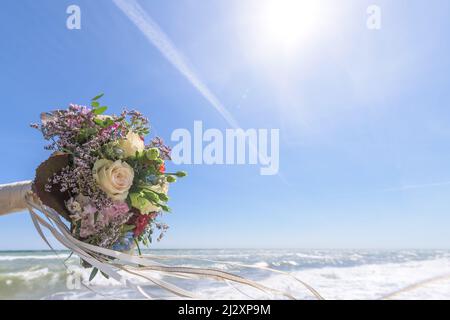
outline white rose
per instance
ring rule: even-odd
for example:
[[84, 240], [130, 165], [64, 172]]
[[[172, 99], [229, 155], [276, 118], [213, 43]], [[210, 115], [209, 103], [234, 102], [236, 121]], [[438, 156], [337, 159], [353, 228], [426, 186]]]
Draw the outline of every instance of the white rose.
[[[151, 186], [150, 189], [158, 193], [163, 193], [167, 195], [169, 187], [169, 185], [168, 183], [161, 184], [159, 184]], [[152, 204], [153, 203], [148, 203], [148, 205], [141, 209], [141, 214], [149, 214], [153, 212], [157, 212], [161, 210], [161, 208]]]
[[125, 138], [125, 139], [120, 140], [119, 145], [119, 146], [124, 152], [124, 156], [127, 157], [131, 157], [135, 156], [136, 152], [136, 151], [140, 152], [144, 150], [145, 146], [144, 142], [139, 135], [131, 131], [129, 131], [129, 132]]
[[129, 190], [132, 185], [134, 177], [134, 172], [131, 166], [121, 160], [113, 161], [104, 159], [100, 159], [95, 162], [93, 169], [93, 175], [95, 180], [99, 186], [112, 200], [119, 201], [123, 201], [127, 198]]

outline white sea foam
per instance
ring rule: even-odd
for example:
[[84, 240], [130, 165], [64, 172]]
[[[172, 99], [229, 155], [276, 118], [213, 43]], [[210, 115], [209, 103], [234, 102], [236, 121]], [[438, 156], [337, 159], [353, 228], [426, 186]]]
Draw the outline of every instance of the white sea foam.
[[[293, 272], [293, 275], [313, 286], [325, 299], [379, 299], [391, 293], [421, 281], [442, 275], [447, 272], [448, 278], [412, 289], [391, 298], [398, 299], [450, 299], [450, 260], [443, 259], [431, 261], [411, 262], [397, 264], [393, 263], [350, 267], [330, 267]], [[269, 287], [286, 291], [294, 295], [299, 299], [313, 299], [312, 295], [299, 283], [295, 282], [292, 278], [281, 275], [273, 275], [259, 282]], [[219, 288], [199, 290], [212, 299], [237, 299], [244, 297], [229, 287], [223, 286]], [[243, 289], [254, 298], [268, 298], [266, 294], [256, 291]]]
[[283, 260], [279, 262], [273, 262], [272, 265], [275, 266], [281, 266], [285, 265], [292, 266], [298, 266], [298, 263], [294, 261], [291, 261]]
[[[287, 292], [299, 299], [312, 299], [311, 294], [299, 283], [287, 276], [268, 272], [265, 268], [269, 267], [290, 272], [313, 287], [326, 299], [377, 299], [418, 282], [445, 274], [449, 276], [402, 293], [392, 298], [407, 299], [450, 299], [450, 252], [446, 251], [354, 251], [282, 251], [278, 252], [271, 250], [181, 250], [170, 253], [176, 260], [170, 262], [176, 265], [211, 267], [230, 272], [236, 272], [240, 275], [257, 281], [267, 286]], [[130, 299], [140, 299], [144, 297], [114, 280], [104, 278], [99, 274], [90, 284], [88, 280], [91, 270], [80, 267], [77, 258], [70, 259], [68, 263], [71, 269], [80, 275], [83, 284], [89, 286], [92, 291], [82, 288], [78, 290], [67, 290], [65, 283], [68, 274], [60, 261], [43, 260], [39, 262], [35, 259], [57, 259], [56, 255], [45, 253], [29, 254], [15, 254], [4, 255], [0, 257], [11, 262], [0, 266], [0, 290], [2, 282], [6, 291], [0, 293], [0, 298], [7, 298], [19, 279], [26, 282], [33, 295], [29, 291], [25, 292], [18, 291], [15, 296], [55, 299], [103, 299], [107, 298]], [[237, 287], [249, 296], [243, 295], [232, 287], [223, 283], [163, 278], [177, 285], [184, 286], [204, 298], [211, 299], [239, 299], [251, 297], [260, 298], [272, 298], [264, 293], [242, 286]], [[167, 297], [168, 293], [147, 285], [145, 289], [155, 297]], [[248, 265], [254, 268], [244, 268], [218, 261], [225, 258], [229, 261]], [[211, 262], [190, 260], [183, 256], [192, 256], [217, 261]], [[162, 278], [156, 273], [150, 273], [152, 277]], [[137, 283], [144, 284], [143, 279], [135, 279]], [[25, 290], [19, 286], [16, 290]]]
[[21, 278], [21, 279], [29, 281], [41, 278], [49, 274], [49, 269], [47, 268], [41, 268], [43, 269], [32, 270], [17, 272], [4, 273], [3, 276], [6, 278]]
[[266, 268], [271, 266], [266, 262], [264, 261], [259, 261], [261, 262], [257, 262], [253, 264], [253, 266], [258, 267]]
[[0, 255], [0, 261], [6, 261], [25, 260], [39, 260], [60, 259], [66, 259], [68, 256], [68, 254], [55, 255], [55, 254], [47, 254], [45, 255], [20, 255], [22, 256], [16, 255]]
[[[326, 299], [378, 299], [390, 293], [420, 281], [436, 276], [442, 275], [446, 270], [450, 272], [450, 259], [402, 263], [398, 264], [393, 263], [347, 267], [329, 267], [293, 272], [294, 275], [312, 285]], [[426, 285], [400, 294], [392, 298], [405, 299], [450, 299], [450, 276], [448, 279]], [[300, 299], [313, 299], [312, 295], [299, 283], [295, 282], [292, 278], [282, 275], [272, 275], [260, 281], [264, 285], [290, 293]], [[205, 284], [194, 288], [195, 292], [206, 299], [241, 299], [247, 297], [231, 287], [224, 285], [217, 285], [213, 286]], [[105, 297], [80, 291], [78, 295], [71, 292], [66, 296], [62, 293], [51, 298], [62, 298], [75, 299], [88, 297], [101, 299]], [[272, 298], [266, 294], [252, 289], [239, 286], [240, 290], [244, 291], [250, 297], [263, 299]], [[121, 290], [116, 289], [107, 293], [129, 298], [143, 298], [131, 291], [125, 289]], [[95, 282], [93, 288], [99, 289], [106, 285]]]

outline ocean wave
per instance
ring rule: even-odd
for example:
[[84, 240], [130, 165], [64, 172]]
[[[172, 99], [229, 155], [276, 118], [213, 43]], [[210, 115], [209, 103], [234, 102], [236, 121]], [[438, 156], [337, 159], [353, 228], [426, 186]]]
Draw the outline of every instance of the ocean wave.
[[[419, 282], [448, 273], [448, 278], [400, 293], [392, 298], [397, 299], [450, 299], [450, 259], [440, 259], [417, 262], [391, 263], [382, 265], [378, 264], [349, 267], [331, 267], [292, 272], [291, 274], [312, 286], [326, 299], [372, 299], [379, 299], [391, 293]], [[259, 281], [263, 285], [290, 293], [298, 299], [314, 299], [311, 293], [303, 286], [290, 277], [283, 275], [274, 274]], [[209, 299], [241, 299], [246, 297], [228, 287], [223, 286], [218, 288], [210, 289], [206, 287], [197, 289], [201, 293]], [[245, 292], [253, 298], [260, 299], [272, 298], [263, 293], [245, 288]]]
[[294, 267], [299, 265], [299, 263], [295, 261], [289, 260], [290, 261], [283, 260], [278, 262], [274, 262], [270, 265], [277, 267], [284, 266], [294, 266]]
[[0, 255], [0, 261], [6, 261], [25, 260], [52, 260], [59, 259], [63, 260], [68, 258], [70, 256], [68, 255], [59, 255], [51, 254], [49, 255], [21, 255], [23, 256], [15, 255], [3, 255], [5, 256]]
[[[263, 269], [268, 267], [289, 272], [312, 286], [328, 299], [376, 299], [396, 290], [423, 280], [440, 275], [446, 272], [450, 273], [450, 255], [448, 251], [425, 252], [419, 251], [378, 252], [358, 251], [310, 251], [306, 252], [292, 251], [283, 251], [278, 256], [261, 254], [259, 249], [245, 259], [237, 249], [232, 262], [248, 265], [252, 268], [245, 268], [219, 261], [224, 255], [215, 255], [213, 251], [204, 257], [215, 262], [190, 260], [174, 254], [171, 264], [195, 267], [210, 267], [238, 274], [271, 287], [289, 292], [299, 299], [312, 299], [310, 293], [301, 285], [288, 276], [272, 273]], [[92, 283], [88, 281], [91, 271], [80, 266], [76, 257], [68, 261], [68, 271], [60, 261], [54, 262], [49, 260], [40, 262], [35, 259], [57, 259], [61, 257], [68, 258], [64, 252], [62, 255], [25, 253], [21, 256], [11, 254], [0, 256], [5, 261], [11, 261], [0, 266], [0, 299], [11, 298], [87, 299], [126, 298], [136, 299], [143, 297], [117, 281], [105, 278], [99, 273]], [[177, 285], [185, 285], [190, 289], [208, 299], [236, 299], [249, 298], [225, 284], [205, 281], [193, 281], [182, 279], [166, 278], [160, 274], [151, 273], [152, 277], [163, 278]], [[449, 280], [430, 284], [416, 290], [406, 292], [395, 297], [409, 299], [450, 299], [450, 277]], [[66, 279], [71, 274], [77, 274], [83, 283], [93, 291], [83, 288], [79, 290], [67, 290]], [[264, 299], [270, 297], [260, 292], [238, 286], [251, 297]], [[157, 297], [163, 297], [165, 293], [151, 286], [145, 286]], [[144, 283], [142, 279], [134, 279], [138, 283]], [[187, 255], [190, 251], [180, 252]], [[322, 255], [322, 259], [314, 259]]]
[[41, 278], [42, 277], [47, 276], [50, 272], [48, 268], [41, 268], [43, 269], [31, 270], [16, 272], [12, 272], [0, 274], [2, 278], [10, 278], [8, 279], [15, 278], [21, 278], [21, 279], [29, 281]]

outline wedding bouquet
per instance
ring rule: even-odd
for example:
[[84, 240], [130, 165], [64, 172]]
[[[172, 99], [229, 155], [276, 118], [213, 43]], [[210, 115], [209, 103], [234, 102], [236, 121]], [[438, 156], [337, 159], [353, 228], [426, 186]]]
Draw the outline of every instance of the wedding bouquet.
[[105, 115], [107, 108], [99, 103], [102, 94], [92, 99], [90, 107], [71, 104], [67, 110], [59, 110], [41, 114], [41, 124], [32, 124], [33, 127], [41, 131], [45, 139], [51, 142], [46, 148], [55, 152], [38, 167], [32, 189], [44, 205], [53, 209], [69, 222], [72, 235], [77, 239], [96, 246], [124, 252], [131, 251], [141, 243], [147, 245], [152, 241], [153, 230], [157, 229], [161, 230], [160, 239], [167, 226], [157, 220], [163, 212], [169, 212], [168, 201], [169, 184], [186, 175], [184, 172], [166, 173], [165, 163], [170, 160], [170, 150], [158, 136], [146, 144], [145, 139], [150, 130], [148, 120], [138, 111], [124, 111], [119, 115]]

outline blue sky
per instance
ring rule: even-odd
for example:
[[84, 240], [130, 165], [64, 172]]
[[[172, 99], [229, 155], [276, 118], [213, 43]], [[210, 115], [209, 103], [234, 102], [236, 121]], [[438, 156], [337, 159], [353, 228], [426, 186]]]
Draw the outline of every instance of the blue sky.
[[[171, 227], [166, 237], [156, 248], [199, 247], [406, 248], [450, 248], [450, 148], [450, 92], [450, 3], [446, 1], [309, 1], [294, 8], [274, 8], [290, 17], [276, 20], [260, 1], [214, 0], [138, 1], [142, 7], [167, 35], [193, 71], [244, 128], [280, 128], [280, 176], [261, 176], [257, 166], [228, 166], [186, 165], [172, 168], [187, 170], [190, 176], [172, 187], [171, 192], [173, 213], [164, 218]], [[194, 120], [202, 120], [206, 128], [228, 129], [229, 124], [174, 66], [156, 49], [112, 1], [3, 0], [0, 5], [0, 91], [2, 106], [0, 181], [4, 183], [33, 178], [35, 168], [49, 156], [40, 134], [27, 126], [38, 120], [40, 112], [75, 103], [83, 104], [99, 92], [105, 92], [104, 102], [116, 113], [126, 106], [139, 109], [151, 118], [154, 134], [160, 135], [170, 144], [170, 133], [178, 127], [192, 130]], [[28, 215], [24, 213], [2, 217], [0, 223], [0, 249], [38, 249], [46, 247], [35, 231]], [[81, 30], [68, 30], [66, 9], [71, 3], [81, 7]], [[368, 30], [366, 9], [371, 3], [381, 7], [381, 30]], [[269, 30], [266, 17], [273, 18]]]

